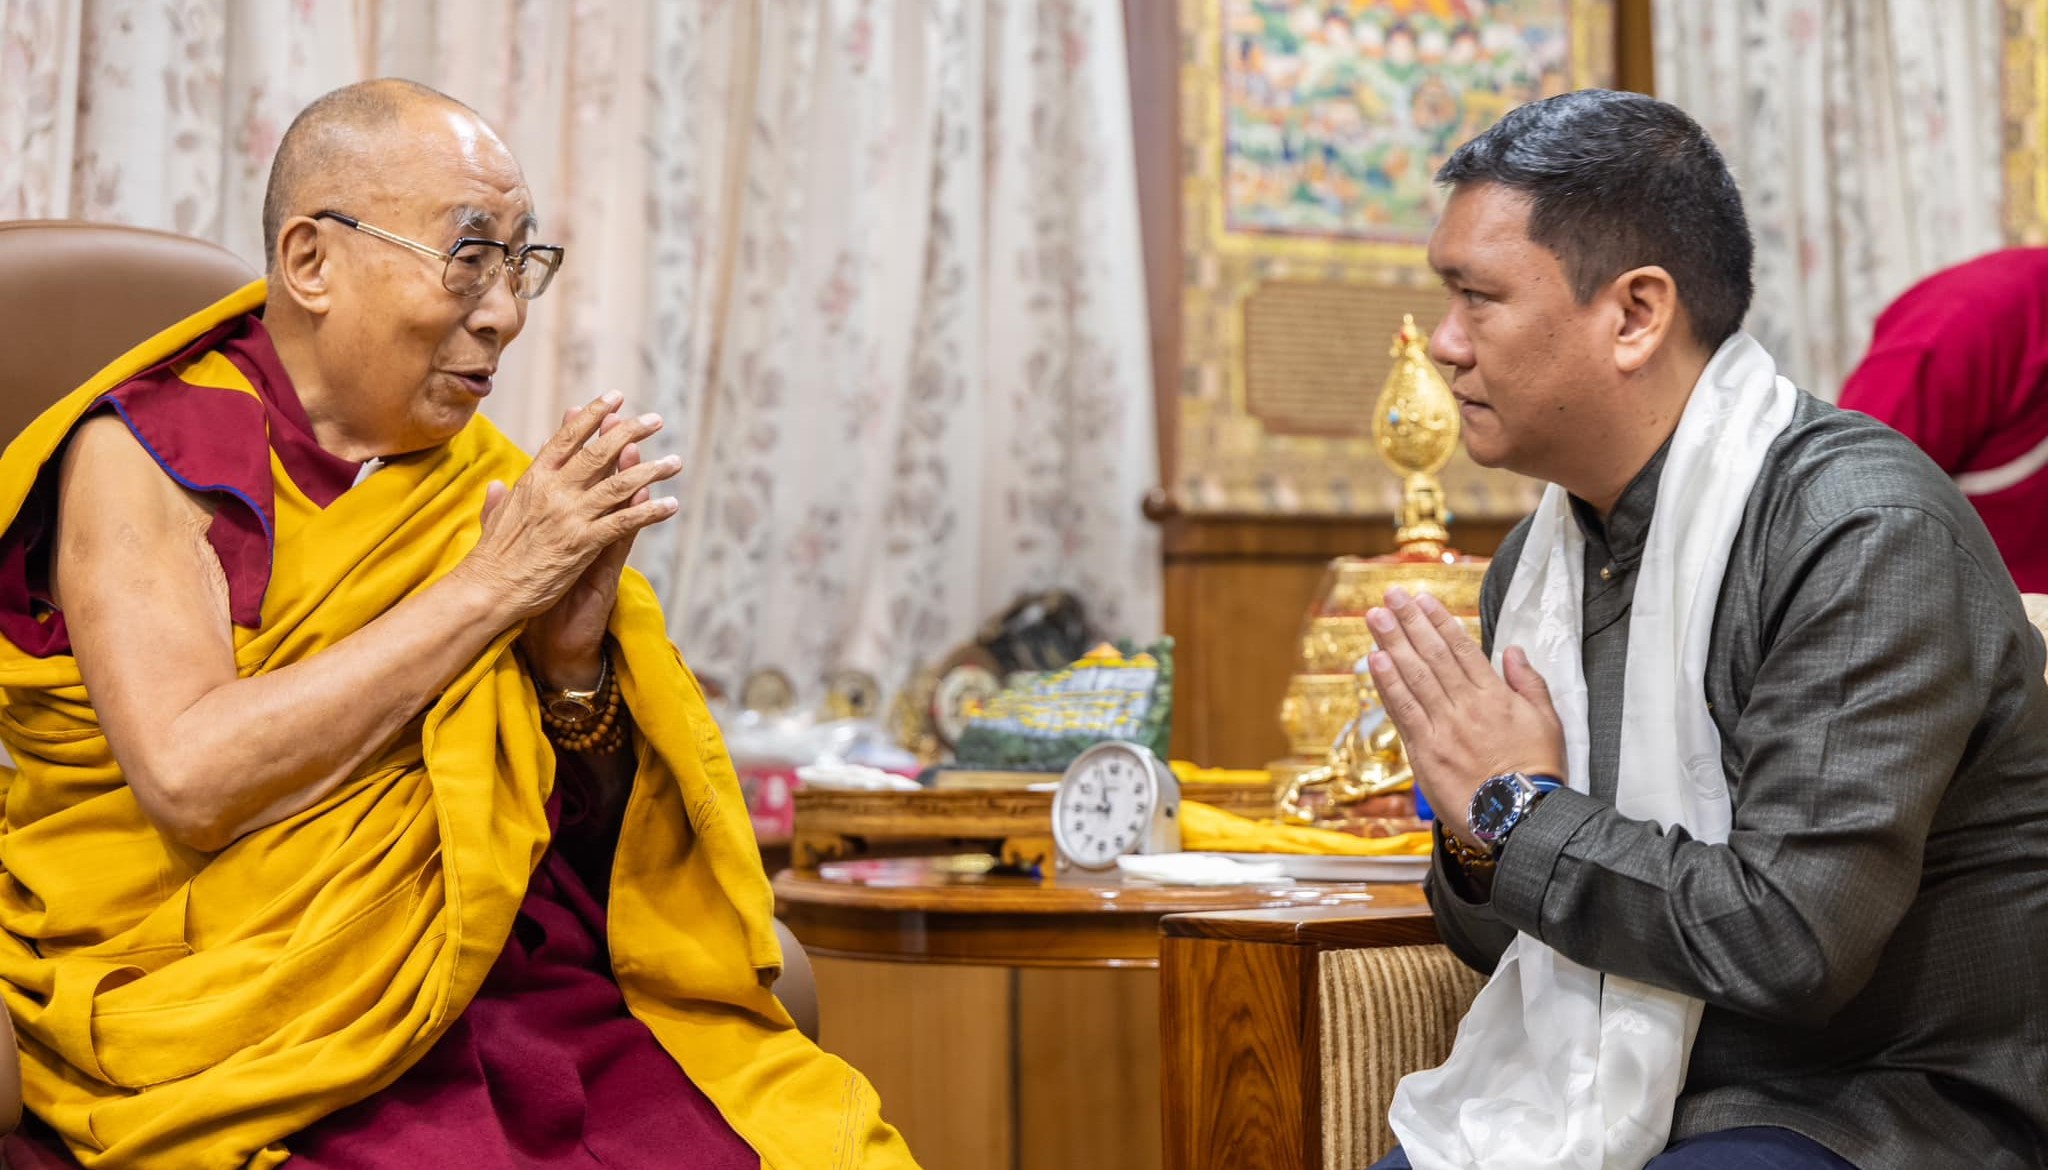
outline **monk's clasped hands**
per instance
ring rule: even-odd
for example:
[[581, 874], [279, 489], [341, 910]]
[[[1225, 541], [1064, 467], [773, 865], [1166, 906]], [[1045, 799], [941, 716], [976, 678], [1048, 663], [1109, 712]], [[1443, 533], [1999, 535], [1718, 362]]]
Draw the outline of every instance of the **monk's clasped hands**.
[[677, 474], [682, 464], [677, 456], [644, 461], [638, 444], [662, 429], [660, 415], [622, 416], [623, 397], [614, 390], [567, 414], [560, 430], [543, 446], [528, 470], [508, 489], [494, 482], [487, 491], [479, 540], [467, 563], [500, 596], [512, 620], [528, 623], [520, 643], [543, 680], [554, 687], [595, 686], [605, 633], [632, 541], [639, 531], [676, 514], [677, 500], [652, 497], [652, 486]]
[[1509, 647], [1502, 657], [1505, 676], [1497, 671], [1460, 621], [1435, 598], [1394, 587], [1386, 591], [1386, 606], [1370, 609], [1366, 620], [1379, 648], [1368, 657], [1369, 669], [1382, 703], [1398, 730], [1417, 782], [1445, 829], [1471, 844], [1468, 817], [1473, 792], [1490, 776], [1514, 771], [1564, 777], [1566, 756], [1563, 731], [1545, 682], [1519, 647]]

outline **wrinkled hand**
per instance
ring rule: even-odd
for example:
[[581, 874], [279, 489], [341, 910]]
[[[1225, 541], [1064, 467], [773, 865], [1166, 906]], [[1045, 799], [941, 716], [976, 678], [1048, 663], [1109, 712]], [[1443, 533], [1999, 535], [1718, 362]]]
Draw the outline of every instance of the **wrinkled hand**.
[[627, 555], [639, 530], [676, 514], [676, 500], [651, 498], [651, 485], [676, 475], [681, 463], [675, 456], [643, 463], [638, 443], [659, 430], [663, 421], [652, 413], [627, 420], [617, 413], [622, 398], [614, 391], [567, 415], [562, 428], [543, 446], [529, 470], [509, 489], [495, 482], [486, 490], [481, 537], [469, 560], [517, 618], [529, 620], [521, 642], [538, 673], [549, 686], [585, 688], [596, 685], [603, 638]]
[[1388, 589], [1386, 607], [1369, 610], [1367, 621], [1380, 648], [1369, 656], [1370, 671], [1382, 702], [1399, 733], [1418, 784], [1446, 830], [1470, 843], [1469, 808], [1474, 791], [1490, 776], [1514, 771], [1565, 777], [1565, 739], [1546, 684], [1518, 646], [1503, 654], [1505, 677], [1495, 672], [1486, 656], [1457, 619], [1433, 597]]

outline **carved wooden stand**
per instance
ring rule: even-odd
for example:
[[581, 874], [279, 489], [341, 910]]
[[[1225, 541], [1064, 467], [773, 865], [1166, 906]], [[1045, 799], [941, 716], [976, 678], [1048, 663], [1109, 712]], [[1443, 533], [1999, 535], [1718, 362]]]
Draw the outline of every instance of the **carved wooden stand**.
[[[1024, 869], [1051, 864], [1054, 856], [1051, 828], [1052, 791], [1028, 791], [1022, 783], [1053, 781], [1056, 777], [1030, 775], [1014, 788], [927, 789], [911, 792], [802, 789], [796, 793], [791, 865], [801, 872], [815, 872], [822, 863], [859, 858], [987, 851], [999, 857], [1004, 864]], [[1182, 786], [1183, 799], [1199, 800], [1241, 815], [1266, 818], [1274, 814], [1275, 798], [1271, 783], [1193, 783]]]

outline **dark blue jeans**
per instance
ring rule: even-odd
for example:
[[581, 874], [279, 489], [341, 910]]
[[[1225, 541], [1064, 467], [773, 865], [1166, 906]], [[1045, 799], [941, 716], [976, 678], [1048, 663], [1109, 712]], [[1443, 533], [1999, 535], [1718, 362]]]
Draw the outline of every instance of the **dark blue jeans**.
[[[1646, 1170], [1855, 1170], [1852, 1164], [1813, 1140], [1790, 1130], [1774, 1127], [1744, 1127], [1700, 1135], [1674, 1143], [1647, 1164]], [[1370, 1170], [1411, 1170], [1407, 1156], [1397, 1148]]]

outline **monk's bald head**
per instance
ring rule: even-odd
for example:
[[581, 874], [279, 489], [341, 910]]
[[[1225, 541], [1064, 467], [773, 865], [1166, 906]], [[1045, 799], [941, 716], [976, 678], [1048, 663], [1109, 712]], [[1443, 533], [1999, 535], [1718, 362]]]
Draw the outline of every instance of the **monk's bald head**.
[[450, 127], [464, 125], [464, 132], [486, 136], [502, 150], [489, 126], [468, 106], [423, 84], [387, 77], [348, 85], [315, 100], [297, 115], [282, 138], [273, 162], [264, 201], [263, 230], [267, 265], [275, 265], [279, 238], [286, 220], [322, 210], [344, 210], [357, 215], [373, 215], [369, 203], [405, 186], [407, 163], [423, 151], [432, 152], [437, 137], [459, 137]]
[[384, 80], [349, 86], [317, 100], [296, 118], [277, 150], [266, 199], [266, 330], [313, 423], [341, 436], [350, 458], [427, 449], [461, 432], [487, 394], [502, 351], [523, 330], [527, 304], [515, 285], [528, 261], [535, 220], [531, 194], [516, 158], [475, 112], [442, 94], [411, 82]]

